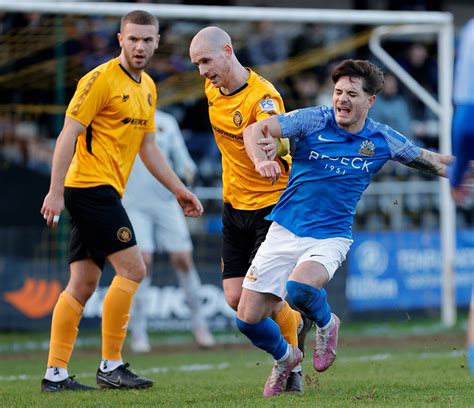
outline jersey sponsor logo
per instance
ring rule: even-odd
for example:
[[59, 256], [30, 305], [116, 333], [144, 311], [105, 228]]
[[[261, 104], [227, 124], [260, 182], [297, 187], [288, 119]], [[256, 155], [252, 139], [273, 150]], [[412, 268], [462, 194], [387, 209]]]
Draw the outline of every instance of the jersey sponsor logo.
[[373, 156], [374, 154], [375, 146], [373, 142], [368, 140], [366, 140], [362, 142], [359, 150], [357, 151], [361, 154], [369, 156]]
[[18, 290], [9, 292], [5, 292], [3, 296], [4, 300], [30, 319], [39, 319], [49, 315], [53, 309], [61, 292], [61, 285], [59, 281], [55, 280], [50, 281], [39, 279], [28, 278], [25, 281], [23, 286]]
[[[373, 164], [373, 162], [363, 158], [359, 157], [347, 158], [349, 157], [333, 157], [311, 150], [308, 159], [311, 160], [327, 160], [331, 162], [326, 164], [324, 168], [327, 170], [334, 171], [339, 174], [344, 175], [346, 172], [346, 168], [349, 167], [369, 173], [370, 171], [369, 166]], [[340, 165], [345, 167], [339, 167]]]
[[271, 98], [267, 98], [269, 99], [265, 99], [260, 102], [259, 105], [263, 112], [276, 113], [277, 111], [276, 105], [274, 100]]
[[100, 74], [100, 72], [96, 71], [91, 76], [91, 77], [86, 84], [76, 104], [72, 110], [72, 115], [76, 115], [83, 103], [90, 90], [91, 89], [93, 84], [96, 80]]
[[238, 111], [236, 111], [233, 116], [233, 121], [236, 126], [239, 127], [242, 125], [242, 119], [243, 121], [242, 114]]
[[318, 140], [324, 142], [335, 142], [335, 140], [325, 138], [324, 136], [320, 134], [318, 137]]
[[121, 227], [117, 232], [117, 237], [120, 241], [125, 243], [129, 242], [132, 238], [132, 234], [131, 230], [127, 227]]
[[122, 98], [122, 102], [125, 102], [129, 100], [130, 99], [130, 95], [124, 94], [123, 94]]
[[147, 119], [133, 118], [127, 117], [122, 120], [123, 125], [124, 124], [128, 124], [142, 126], [147, 126], [148, 121]]
[[228, 132], [214, 125], [212, 125], [212, 128], [215, 133], [229, 138], [234, 139], [242, 140], [243, 138], [241, 134], [239, 135], [235, 135]]

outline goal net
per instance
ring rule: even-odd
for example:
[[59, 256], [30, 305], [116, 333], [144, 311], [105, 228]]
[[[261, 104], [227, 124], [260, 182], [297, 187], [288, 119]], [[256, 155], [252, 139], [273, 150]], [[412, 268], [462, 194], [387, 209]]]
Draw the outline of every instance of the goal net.
[[[418, 109], [422, 114], [397, 120], [400, 126], [406, 125], [410, 136], [430, 148], [450, 153], [451, 86], [453, 51], [452, 16], [446, 13], [424, 12], [400, 12], [168, 5], [98, 2], [0, 1], [0, 158], [4, 177], [11, 181], [7, 191], [13, 201], [25, 179], [36, 196], [28, 200], [28, 194], [16, 205], [2, 204], [0, 256], [8, 266], [0, 270], [0, 275], [12, 268], [26, 272], [30, 265], [37, 265], [37, 274], [41, 279], [65, 281], [68, 221], [63, 216], [58, 234], [47, 233], [38, 214], [43, 195], [47, 191], [52, 148], [61, 128], [66, 106], [80, 77], [87, 71], [118, 54], [117, 33], [121, 16], [137, 8], [146, 10], [160, 18], [161, 45], [148, 71], [157, 83], [160, 108], [173, 114], [180, 123], [188, 148], [201, 170], [194, 190], [205, 203], [206, 216], [191, 223], [196, 260], [206, 284], [205, 300], [209, 317], [220, 315], [223, 328], [232, 314], [224, 305], [219, 275], [221, 187], [219, 160], [208, 121], [202, 79], [189, 61], [188, 48], [192, 36], [205, 25], [218, 25], [231, 34], [238, 59], [275, 84], [283, 96], [287, 110], [317, 104], [329, 104], [332, 92], [329, 72], [334, 63], [346, 58], [368, 58], [378, 63], [391, 73], [410, 114]], [[389, 164], [378, 176], [359, 204], [355, 227], [355, 242], [347, 261], [342, 304], [350, 312], [441, 308], [443, 324], [451, 325], [455, 322], [455, 288], [459, 305], [468, 304], [470, 274], [474, 267], [466, 233], [458, 230], [457, 282], [453, 276], [454, 261], [455, 215], [447, 183]], [[157, 264], [156, 302], [168, 302], [169, 314], [155, 316], [155, 328], [176, 328], [186, 319], [186, 305], [177, 302], [172, 275], [159, 282], [162, 269], [170, 268], [161, 257]], [[433, 70], [432, 84], [419, 84], [409, 56], [404, 52], [409, 49]], [[4, 292], [20, 291], [27, 273], [22, 271]], [[96, 298], [85, 312], [85, 316], [98, 317], [100, 313], [100, 298]], [[462, 227], [471, 228], [473, 221], [465, 210], [457, 215]], [[61, 279], [51, 264], [65, 268]], [[25, 240], [22, 228], [29, 232], [27, 245]], [[181, 323], [168, 324], [172, 316]]]

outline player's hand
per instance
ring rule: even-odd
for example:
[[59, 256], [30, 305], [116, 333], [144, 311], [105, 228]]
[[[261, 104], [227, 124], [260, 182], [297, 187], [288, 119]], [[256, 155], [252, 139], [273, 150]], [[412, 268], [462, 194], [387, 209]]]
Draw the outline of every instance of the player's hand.
[[278, 180], [281, 174], [281, 168], [279, 164], [275, 161], [271, 160], [265, 160], [267, 161], [262, 161], [258, 163], [255, 167], [256, 169], [263, 178], [266, 178], [271, 180], [273, 185], [277, 180]]
[[61, 213], [64, 208], [64, 197], [63, 193], [56, 193], [50, 190], [46, 196], [44, 200], [43, 205], [40, 211], [48, 226], [53, 229], [58, 225], [59, 219]]
[[204, 210], [201, 202], [193, 193], [186, 189], [182, 189], [176, 194], [176, 198], [183, 210], [184, 215], [190, 217], [198, 217], [202, 215]]
[[463, 205], [467, 202], [470, 195], [469, 187], [465, 185], [461, 185], [455, 188], [451, 188], [451, 195], [457, 205]]
[[264, 125], [262, 129], [263, 137], [257, 141], [257, 144], [261, 146], [261, 148], [265, 153], [268, 159], [272, 160], [276, 157], [277, 153], [278, 147], [276, 140], [272, 137], [270, 133], [267, 125]]
[[455, 187], [451, 186], [451, 195], [457, 205], [462, 206], [468, 204], [471, 197], [474, 193], [474, 161], [470, 161], [468, 169], [462, 180], [461, 184]]

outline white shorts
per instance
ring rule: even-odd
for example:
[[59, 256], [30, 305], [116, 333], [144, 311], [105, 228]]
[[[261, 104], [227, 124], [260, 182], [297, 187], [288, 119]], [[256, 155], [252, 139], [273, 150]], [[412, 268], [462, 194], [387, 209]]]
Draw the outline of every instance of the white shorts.
[[243, 283], [243, 287], [261, 293], [271, 293], [283, 299], [286, 295], [286, 283], [292, 271], [300, 264], [307, 261], [314, 261], [323, 265], [326, 269], [331, 280], [336, 271], [345, 259], [348, 251], [353, 241], [350, 239], [339, 237], [323, 239], [317, 239], [309, 237], [299, 237], [277, 223], [273, 222], [248, 271]]
[[180, 206], [174, 199], [167, 201], [153, 201], [153, 207], [149, 206], [138, 210], [127, 207], [127, 213], [131, 221], [135, 233], [138, 246], [142, 252], [174, 252], [191, 251], [193, 247], [186, 219]]

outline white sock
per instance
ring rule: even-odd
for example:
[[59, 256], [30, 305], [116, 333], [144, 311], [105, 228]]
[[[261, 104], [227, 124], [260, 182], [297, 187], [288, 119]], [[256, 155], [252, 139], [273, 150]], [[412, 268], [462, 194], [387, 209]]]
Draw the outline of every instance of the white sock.
[[101, 360], [100, 366], [100, 370], [103, 372], [109, 372], [114, 370], [120, 366], [123, 365], [123, 361], [121, 360]]
[[281, 358], [277, 360], [277, 362], [281, 362], [287, 359], [289, 356], [290, 351], [289, 350], [289, 346], [287, 343], [287, 348], [285, 353]]
[[201, 282], [198, 274], [195, 268], [193, 268], [188, 271], [176, 271], [176, 275], [180, 286], [183, 290], [191, 313], [192, 324], [193, 328], [200, 327], [207, 327], [207, 323], [202, 310], [202, 303], [199, 294], [201, 286]]
[[149, 295], [149, 291], [151, 284], [151, 277], [146, 276], [142, 281], [134, 297], [130, 314], [130, 318], [129, 327], [132, 337], [136, 339], [141, 338], [147, 338], [148, 315]]
[[320, 328], [320, 330], [325, 331], [331, 328], [334, 323], [334, 321], [332, 317], [332, 314], [331, 317], [329, 321], [325, 326]]
[[68, 378], [69, 377], [67, 368], [51, 367], [47, 367], [46, 372], [44, 378], [50, 381], [57, 382], [62, 381]]

